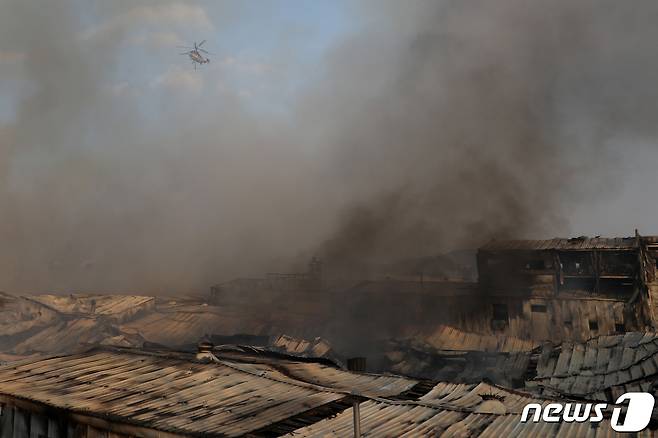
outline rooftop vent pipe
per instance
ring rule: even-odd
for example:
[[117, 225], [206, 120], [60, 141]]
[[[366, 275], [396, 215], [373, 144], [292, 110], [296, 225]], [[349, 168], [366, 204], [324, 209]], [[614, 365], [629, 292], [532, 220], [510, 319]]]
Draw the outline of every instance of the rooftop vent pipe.
[[358, 372], [365, 372], [366, 370], [366, 358], [364, 357], [353, 357], [355, 358], [351, 358], [347, 359], [347, 368], [349, 371]]
[[[356, 372], [365, 372], [366, 368], [366, 357], [356, 357], [354, 358], [349, 358], [347, 361], [347, 367], [349, 371]], [[361, 438], [360, 417], [360, 407], [359, 403], [358, 398], [355, 398], [353, 402], [353, 413], [354, 435], [355, 438]]]
[[207, 341], [202, 341], [198, 344], [197, 349], [196, 360], [205, 361], [217, 362], [218, 360], [213, 353], [214, 346], [211, 342]]

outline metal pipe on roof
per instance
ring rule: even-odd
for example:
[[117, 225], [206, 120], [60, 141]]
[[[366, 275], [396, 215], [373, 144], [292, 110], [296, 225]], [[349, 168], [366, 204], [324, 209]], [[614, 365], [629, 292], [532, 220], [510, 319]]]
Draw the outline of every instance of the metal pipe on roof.
[[360, 406], [358, 401], [354, 401], [353, 406], [353, 414], [354, 434], [354, 438], [359, 438], [361, 437], [360, 416]]
[[[353, 402], [353, 416], [354, 434], [354, 438], [361, 438], [360, 415], [360, 410], [359, 399], [355, 398]], [[356, 372], [365, 372], [366, 368], [366, 357], [355, 357], [347, 359], [347, 367], [349, 371]]]

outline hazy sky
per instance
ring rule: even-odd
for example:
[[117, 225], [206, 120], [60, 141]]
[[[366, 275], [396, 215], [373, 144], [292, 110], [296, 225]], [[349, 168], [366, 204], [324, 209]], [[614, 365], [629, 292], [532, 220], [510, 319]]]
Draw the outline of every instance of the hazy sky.
[[[110, 72], [106, 84], [117, 93], [141, 90], [156, 94], [164, 87], [178, 85], [183, 91], [197, 93], [202, 89], [206, 99], [219, 98], [222, 93], [237, 93], [246, 104], [268, 111], [288, 112], [295, 95], [316, 73], [327, 50], [355, 29], [357, 17], [351, 16], [354, 8], [341, 1], [321, 0], [306, 4], [291, 0], [252, 2], [203, 1], [195, 2], [129, 2], [118, 0], [111, 6], [89, 1], [67, 2], [74, 4], [80, 38], [104, 37], [101, 33], [126, 32], [121, 41], [119, 58], [108, 60], [106, 67]], [[4, 74], [1, 83], [0, 115], [5, 122], [14, 118], [22, 87], [28, 85], [17, 75]], [[178, 45], [188, 46], [203, 39], [207, 40], [205, 47], [214, 53], [211, 65], [204, 66], [205, 73], [194, 74], [189, 58], [179, 55]], [[4, 69], [19, 69], [25, 58], [21, 41], [3, 42], [0, 60]]]
[[[0, 0], [0, 291], [74, 290], [173, 291], [196, 290], [231, 276], [300, 268], [308, 256], [320, 253], [336, 263], [430, 254], [478, 243], [491, 237], [577, 235], [625, 235], [658, 233], [652, 192], [657, 186], [658, 69], [655, 22], [658, 7], [648, 0], [627, 5], [589, 0], [542, 2], [520, 1], [308, 1], [60, 1]], [[212, 62], [195, 70], [177, 46], [204, 40]]]

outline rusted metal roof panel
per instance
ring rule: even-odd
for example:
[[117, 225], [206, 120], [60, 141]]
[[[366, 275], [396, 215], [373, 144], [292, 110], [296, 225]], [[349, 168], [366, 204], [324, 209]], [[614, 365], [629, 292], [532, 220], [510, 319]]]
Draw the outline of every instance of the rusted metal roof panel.
[[577, 250], [608, 249], [629, 250], [637, 247], [637, 241], [634, 237], [612, 238], [586, 238], [559, 238], [539, 240], [493, 240], [483, 245], [480, 249], [486, 251], [497, 251], [520, 250], [524, 251], [543, 250]]

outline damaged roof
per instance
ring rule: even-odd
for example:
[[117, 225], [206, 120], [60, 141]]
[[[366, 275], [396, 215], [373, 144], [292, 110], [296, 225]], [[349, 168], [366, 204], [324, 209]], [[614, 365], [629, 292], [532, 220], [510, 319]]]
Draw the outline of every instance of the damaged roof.
[[0, 394], [21, 398], [86, 415], [90, 415], [167, 432], [192, 435], [239, 436], [266, 428], [313, 410], [349, 398], [352, 390], [375, 396], [394, 395], [413, 387], [418, 381], [394, 376], [383, 376], [351, 373], [320, 364], [283, 361], [275, 366], [265, 363], [224, 360], [207, 363], [196, 360], [194, 355], [179, 353], [153, 353], [104, 347], [79, 354], [20, 362], [0, 367]]
[[[386, 400], [369, 400], [360, 404], [361, 434], [365, 437], [390, 437], [413, 438], [423, 436], [469, 437], [487, 437], [491, 438], [510, 437], [583, 437], [587, 438], [620, 436], [612, 430], [609, 420], [604, 420], [600, 423], [568, 423], [530, 422], [522, 423], [519, 407], [527, 401], [547, 405], [551, 400], [534, 398], [483, 384], [474, 387], [465, 385], [454, 385], [437, 390], [437, 395], [440, 391], [444, 399], [428, 400], [424, 397], [419, 401], [397, 402]], [[292, 437], [341, 437], [352, 436], [353, 426], [353, 408], [348, 408], [337, 415], [296, 430], [285, 436]], [[653, 431], [647, 429], [636, 434], [636, 438], [654, 436]]]
[[633, 237], [609, 238], [593, 237], [578, 237], [574, 238], [557, 238], [541, 240], [493, 240], [482, 246], [479, 250], [488, 251], [527, 250], [589, 250], [596, 249], [627, 250], [637, 248], [637, 239]]
[[[324, 364], [272, 357], [256, 352], [223, 356], [223, 351], [205, 361], [196, 359], [195, 355], [173, 352], [152, 352], [104, 348], [79, 354], [27, 361], [0, 367], [0, 394], [31, 401], [80, 414], [187, 436], [258, 437], [286, 435], [296, 437], [338, 437], [351, 436], [353, 425], [352, 403], [356, 396], [360, 403], [361, 430], [364, 437], [410, 437], [439, 435], [468, 437], [533, 436], [571, 436], [598, 437], [612, 430], [606, 420], [595, 428], [588, 423], [520, 423], [521, 410], [526, 403], [548, 404], [551, 400], [485, 383], [471, 384], [429, 383], [397, 376], [352, 373]], [[426, 388], [409, 398], [409, 390], [422, 384]], [[652, 436], [650, 430], [636, 436]]]
[[396, 339], [389, 341], [385, 355], [391, 370], [397, 373], [435, 380], [445, 380], [462, 383], [478, 382], [485, 379], [508, 386], [523, 380], [527, 374], [532, 352], [539, 346], [539, 342], [507, 336], [482, 335], [463, 331], [451, 326], [441, 325], [431, 332], [418, 334], [413, 337]]
[[444, 382], [438, 382], [433, 389], [419, 399], [422, 402], [434, 406], [449, 406], [456, 408], [471, 409], [481, 413], [486, 413], [492, 408], [488, 408], [486, 401], [491, 400], [495, 400], [499, 401], [506, 413], [522, 413], [524, 406], [529, 403], [536, 403], [543, 406], [555, 400], [542, 398], [526, 393], [509, 389], [483, 382], [471, 384], [459, 384]]
[[39, 303], [59, 312], [66, 314], [73, 314], [80, 313], [100, 315], [116, 315], [126, 313], [131, 313], [145, 305], [155, 303], [155, 297], [128, 295], [85, 295], [79, 294], [61, 295], [46, 294], [26, 297], [29, 299]]
[[439, 325], [430, 335], [420, 337], [423, 341], [435, 348], [441, 350], [470, 351], [495, 352], [509, 352], [530, 351], [539, 345], [538, 341], [530, 340], [526, 340], [510, 336], [500, 335], [486, 335], [463, 331], [455, 327], [444, 325]]
[[656, 385], [658, 385], [658, 333], [627, 332], [626, 334], [596, 337], [584, 343], [572, 343], [566, 342], [554, 347], [548, 345], [544, 347], [537, 364], [537, 377], [530, 382], [528, 386], [536, 386], [545, 393], [583, 397], [600, 400], [611, 400], [625, 392], [638, 391], [656, 393]]

